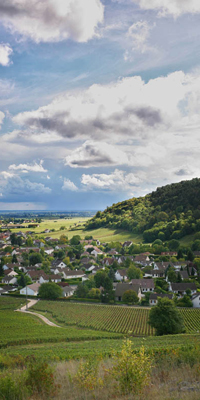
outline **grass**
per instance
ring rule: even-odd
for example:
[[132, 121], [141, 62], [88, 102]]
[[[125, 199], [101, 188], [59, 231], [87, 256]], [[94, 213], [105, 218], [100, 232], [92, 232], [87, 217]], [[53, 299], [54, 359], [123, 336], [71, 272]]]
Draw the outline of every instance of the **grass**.
[[[50, 236], [53, 238], [59, 238], [62, 234], [66, 235], [70, 239], [75, 235], [79, 235], [83, 240], [87, 235], [91, 235], [95, 239], [100, 239], [101, 243], [105, 242], [109, 242], [116, 241], [123, 242], [127, 240], [131, 240], [136, 244], [141, 243], [143, 240], [142, 235], [132, 233], [127, 231], [104, 228], [100, 228], [95, 230], [84, 231], [85, 223], [89, 219], [85, 217], [79, 218], [61, 219], [57, 220], [49, 219], [45, 219], [39, 224], [40, 226], [36, 228], [30, 228], [36, 235], [45, 237]], [[40, 233], [47, 229], [55, 229], [55, 232], [46, 233]], [[61, 226], [66, 228], [60, 231], [60, 229]], [[13, 232], [19, 231], [18, 229], [14, 229]]]

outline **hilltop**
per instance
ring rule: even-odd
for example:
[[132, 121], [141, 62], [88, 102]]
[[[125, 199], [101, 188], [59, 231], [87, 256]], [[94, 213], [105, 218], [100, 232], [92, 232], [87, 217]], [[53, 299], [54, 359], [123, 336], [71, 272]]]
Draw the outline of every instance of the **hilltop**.
[[102, 227], [107, 227], [117, 229], [124, 229], [131, 232], [143, 235], [143, 239], [147, 242], [152, 242], [157, 239], [165, 240], [180, 239], [187, 235], [193, 234], [200, 231], [200, 179], [196, 178], [189, 181], [181, 181], [180, 183], [170, 184], [159, 188], [155, 191], [143, 197], [133, 198], [113, 205], [102, 212], [98, 211], [94, 217], [87, 222], [86, 229], [96, 229]]

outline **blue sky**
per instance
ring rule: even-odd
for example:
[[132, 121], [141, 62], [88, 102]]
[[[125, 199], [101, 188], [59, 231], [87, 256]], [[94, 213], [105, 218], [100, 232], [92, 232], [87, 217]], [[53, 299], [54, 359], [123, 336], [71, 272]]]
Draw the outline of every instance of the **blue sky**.
[[200, 0], [84, 0], [1, 0], [0, 5], [0, 201], [0, 210], [14, 209], [65, 210], [77, 210], [102, 209], [114, 203], [136, 196], [142, 196], [165, 184], [199, 177], [200, 83]]

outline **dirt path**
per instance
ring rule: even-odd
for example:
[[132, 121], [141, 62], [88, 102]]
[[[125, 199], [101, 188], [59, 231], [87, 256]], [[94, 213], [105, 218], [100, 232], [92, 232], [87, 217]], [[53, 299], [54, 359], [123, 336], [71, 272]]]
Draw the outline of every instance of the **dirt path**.
[[43, 320], [46, 324], [50, 326], [57, 327], [61, 328], [61, 327], [52, 322], [45, 317], [41, 314], [35, 312], [27, 311], [27, 308], [29, 309], [31, 307], [36, 304], [39, 300], [35, 300], [31, 299], [32, 300], [28, 300], [29, 302], [26, 309], [26, 305], [15, 311], [20, 312], [22, 312], [28, 314], [34, 315], [38, 317]]

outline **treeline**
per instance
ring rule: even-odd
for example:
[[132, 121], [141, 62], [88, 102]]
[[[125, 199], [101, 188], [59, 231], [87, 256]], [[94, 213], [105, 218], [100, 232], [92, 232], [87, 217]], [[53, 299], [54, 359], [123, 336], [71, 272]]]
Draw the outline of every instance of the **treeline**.
[[102, 212], [98, 211], [94, 217], [86, 223], [86, 229], [95, 229], [101, 227], [108, 227], [116, 229], [122, 229], [137, 233], [143, 234], [143, 237], [146, 242], [152, 242], [158, 239], [163, 240], [180, 239], [184, 236], [200, 232], [200, 179], [196, 178], [192, 180], [164, 186], [149, 194], [144, 197], [135, 198], [115, 204]]

